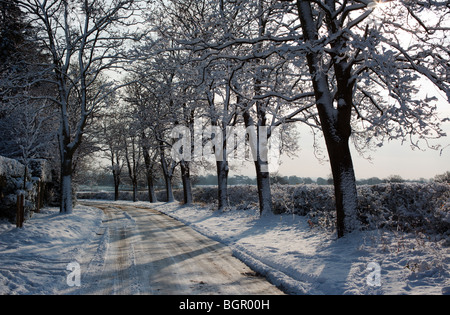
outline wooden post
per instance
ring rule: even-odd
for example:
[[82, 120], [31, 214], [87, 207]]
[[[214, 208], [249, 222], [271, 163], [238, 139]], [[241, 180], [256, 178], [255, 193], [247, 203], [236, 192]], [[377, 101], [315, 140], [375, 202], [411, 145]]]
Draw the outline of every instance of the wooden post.
[[23, 227], [24, 217], [24, 196], [21, 192], [21, 194], [17, 195], [17, 206], [16, 223], [16, 227], [21, 228]]
[[24, 219], [24, 201], [25, 195], [23, 194], [22, 193], [20, 202], [21, 214], [21, 222], [20, 227], [23, 227]]
[[46, 184], [43, 182], [41, 182], [40, 190], [39, 203], [39, 209], [43, 208], [44, 206], [44, 200], [46, 188]]
[[36, 204], [36, 208], [35, 212], [38, 213], [40, 212], [40, 207], [41, 191], [41, 181], [38, 181], [37, 187], [36, 202], [35, 200]]
[[16, 221], [16, 227], [19, 228], [20, 226], [20, 195], [17, 195], [17, 204]]

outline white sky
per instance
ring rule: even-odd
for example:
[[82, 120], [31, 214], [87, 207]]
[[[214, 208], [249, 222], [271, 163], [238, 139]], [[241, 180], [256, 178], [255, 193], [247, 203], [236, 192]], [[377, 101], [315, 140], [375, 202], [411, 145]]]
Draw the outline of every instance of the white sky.
[[[432, 143], [433, 144], [439, 144], [446, 148], [442, 152], [429, 149], [422, 151], [418, 149], [412, 150], [407, 140], [402, 146], [401, 140], [386, 143], [375, 151], [367, 153], [372, 157], [371, 161], [363, 158], [354, 149], [352, 152], [354, 166], [357, 179], [361, 179], [373, 177], [385, 178], [391, 175], [399, 175], [405, 179], [433, 178], [435, 175], [444, 173], [450, 170], [450, 123], [448, 122], [441, 125], [448, 136]], [[331, 169], [328, 161], [320, 163], [314, 155], [312, 147], [313, 142], [307, 131], [302, 134], [300, 141], [301, 151], [298, 158], [290, 159], [286, 158], [284, 163], [279, 169], [280, 175], [296, 175], [302, 177], [322, 177], [326, 178], [331, 176]], [[421, 91], [429, 96], [434, 95], [439, 98], [438, 109], [440, 118], [450, 118], [450, 106], [443, 92], [438, 90], [436, 87], [429, 83], [423, 81]], [[326, 155], [325, 145], [323, 145], [324, 152]], [[324, 143], [323, 139], [320, 140]]]
[[[383, 147], [379, 148], [375, 151], [367, 152], [366, 156], [368, 155], [372, 158], [371, 161], [360, 156], [353, 147], [352, 153], [353, 162], [357, 179], [364, 179], [374, 177], [382, 179], [392, 175], [399, 175], [405, 179], [418, 179], [423, 178], [428, 179], [432, 178], [436, 175], [450, 171], [450, 121], [441, 125], [448, 136], [432, 142], [432, 144], [439, 144], [446, 148], [442, 152], [438, 150], [427, 149], [423, 151], [416, 149], [412, 149], [407, 140], [402, 144], [400, 140], [388, 142], [384, 143]], [[321, 162], [315, 157], [313, 149], [313, 140], [308, 127], [300, 127], [301, 133], [299, 141], [300, 151], [297, 158], [283, 157], [283, 163], [278, 170], [279, 174], [283, 176], [288, 176], [295, 175], [301, 177], [308, 177], [315, 178], [320, 177], [327, 178], [332, 175], [323, 138], [318, 140], [322, 143], [323, 152], [326, 160]], [[450, 118], [450, 105], [443, 96], [443, 93], [438, 91], [436, 87], [430, 87], [425, 89], [430, 92], [429, 95], [434, 94], [439, 97], [438, 109], [440, 118]], [[255, 172], [253, 162], [248, 162], [238, 169], [231, 169], [230, 176], [238, 174], [255, 177]]]
[[[422, 178], [429, 179], [438, 174], [442, 174], [450, 170], [450, 147], [448, 147], [441, 152], [429, 149], [422, 151], [417, 149], [413, 150], [406, 142], [402, 145], [400, 139], [386, 144], [382, 147], [373, 152], [370, 152], [371, 160], [366, 159], [362, 157], [354, 150], [352, 152], [353, 162], [357, 179], [364, 179], [374, 177], [382, 179], [392, 175], [399, 175], [405, 179], [418, 179]], [[283, 157], [283, 162], [278, 171], [279, 175], [317, 178], [318, 177], [328, 178], [331, 174], [331, 169], [328, 160], [320, 161], [315, 157], [312, 147], [313, 142], [312, 137], [306, 135], [300, 139], [301, 149], [297, 157], [293, 158]], [[255, 170], [252, 162], [247, 162], [242, 166], [230, 172], [230, 176], [237, 175], [255, 176]], [[446, 145], [450, 144], [450, 137], [441, 138], [441, 143]], [[445, 131], [450, 135], [450, 125], [448, 122]]]
[[[444, 150], [441, 155], [439, 151], [428, 149], [424, 151], [414, 150], [406, 143], [402, 145], [400, 140], [387, 143], [382, 147], [370, 153], [372, 160], [370, 161], [362, 157], [353, 149], [353, 160], [356, 176], [359, 179], [374, 177], [385, 178], [391, 175], [399, 175], [405, 179], [433, 178], [435, 175], [444, 173], [450, 170], [450, 147]], [[327, 178], [331, 173], [331, 169], [328, 161], [320, 163], [314, 155], [312, 148], [312, 139], [304, 137], [301, 141], [302, 149], [298, 157], [293, 159], [285, 158], [284, 163], [280, 166], [279, 171], [280, 175], [296, 175], [300, 177], [322, 177]], [[441, 144], [450, 144], [450, 137], [442, 138]], [[446, 131], [450, 136], [450, 124], [447, 123]]]
[[[375, 151], [369, 152], [365, 154], [371, 157], [370, 161], [360, 156], [354, 148], [352, 152], [353, 162], [357, 179], [363, 179], [372, 177], [385, 178], [391, 175], [399, 175], [405, 179], [417, 179], [424, 178], [429, 179], [438, 174], [442, 174], [450, 170], [450, 121], [441, 126], [448, 136], [432, 143], [434, 145], [439, 144], [446, 148], [442, 152], [429, 149], [423, 151], [416, 149], [413, 151], [407, 140], [402, 146], [401, 140], [386, 143]], [[313, 140], [308, 128], [304, 128], [299, 141], [300, 149], [298, 157], [291, 159], [286, 157], [283, 159], [284, 163], [278, 169], [279, 174], [283, 176], [288, 176], [295, 175], [301, 177], [321, 177], [328, 178], [331, 174], [331, 169], [328, 160], [323, 138], [321, 139], [323, 151], [326, 160], [321, 162], [315, 157], [313, 149]], [[445, 97], [444, 93], [440, 91], [430, 83], [422, 82], [421, 91], [429, 96], [435, 95], [439, 98], [438, 109], [440, 118], [450, 118], [450, 105]], [[246, 164], [238, 169], [230, 171], [230, 176], [238, 174], [250, 176], [255, 176], [253, 162]], [[377, 10], [373, 15], [373, 20], [382, 12]], [[379, 9], [386, 9], [383, 4]]]
[[[424, 151], [414, 150], [406, 143], [402, 145], [400, 139], [386, 144], [382, 147], [373, 152], [370, 152], [371, 160], [361, 157], [354, 149], [352, 153], [356, 177], [360, 179], [375, 177], [382, 179], [392, 175], [399, 175], [405, 179], [433, 178], [435, 175], [444, 173], [450, 170], [450, 147], [446, 148], [443, 152], [428, 149]], [[317, 178], [318, 177], [328, 178], [331, 174], [331, 169], [328, 160], [320, 162], [315, 156], [312, 147], [313, 142], [312, 137], [305, 135], [300, 139], [301, 149], [297, 157], [293, 158], [283, 157], [283, 162], [278, 171], [279, 175]], [[232, 169], [229, 176], [238, 175], [255, 176], [255, 170], [252, 162], [248, 162], [237, 169]], [[441, 138], [441, 143], [446, 145], [450, 143], [450, 137]], [[450, 124], [448, 123], [445, 129], [450, 136]]]

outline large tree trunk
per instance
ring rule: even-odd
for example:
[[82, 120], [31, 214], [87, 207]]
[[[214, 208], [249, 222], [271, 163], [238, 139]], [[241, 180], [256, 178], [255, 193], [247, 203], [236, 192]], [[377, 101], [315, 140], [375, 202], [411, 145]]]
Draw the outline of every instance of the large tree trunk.
[[228, 176], [229, 170], [228, 163], [225, 159], [224, 161], [216, 161], [216, 165], [218, 182], [218, 210], [222, 210], [227, 207], [229, 206], [228, 197], [228, 188], [227, 190]]
[[148, 191], [149, 201], [150, 203], [154, 203], [157, 202], [157, 199], [154, 187], [153, 175], [151, 173], [147, 172], [147, 181]]
[[216, 158], [216, 167], [218, 183], [218, 210], [222, 210], [229, 206], [228, 195], [228, 181], [229, 167], [228, 163], [227, 140], [227, 131], [226, 124], [224, 121], [222, 125], [223, 126], [222, 133], [222, 139], [221, 148], [216, 148], [215, 156]]
[[[333, 108], [333, 100], [330, 98], [328, 103], [324, 102], [327, 98], [322, 95], [317, 104], [320, 119], [330, 161], [332, 171], [335, 190], [336, 214], [336, 225], [338, 237], [342, 237], [346, 233], [358, 228], [357, 219], [357, 208], [358, 202], [357, 198], [356, 181], [349, 144], [349, 140], [351, 133], [351, 126], [350, 122], [351, 116], [351, 99], [345, 98], [338, 98], [339, 106], [338, 110]], [[331, 115], [332, 111], [335, 115]]]
[[349, 146], [348, 139], [344, 139], [339, 142], [332, 141], [331, 136], [328, 135], [324, 137], [328, 139], [327, 144], [328, 152], [333, 176], [335, 192], [336, 212], [337, 217], [336, 222], [337, 233], [338, 237], [342, 237], [345, 233], [349, 232], [357, 227], [357, 203], [358, 205], [357, 195], [355, 175]]
[[319, 115], [330, 161], [334, 182], [337, 220], [336, 223], [338, 237], [342, 237], [345, 233], [357, 228], [357, 204], [358, 206], [355, 176], [349, 144], [349, 140], [351, 133], [350, 117], [351, 113], [350, 110], [344, 110], [340, 108], [335, 116], [329, 114], [333, 109], [332, 100], [327, 104], [323, 103], [324, 97], [318, 98], [317, 105], [319, 111]]
[[72, 163], [72, 157], [67, 155], [62, 157], [61, 166], [60, 200], [60, 213], [68, 214], [72, 213], [73, 209], [72, 185], [72, 172], [73, 168]]
[[116, 182], [116, 180], [113, 181], [115, 181], [114, 186], [114, 200], [117, 201], [119, 200], [119, 183]]
[[131, 164], [130, 159], [128, 156], [128, 149], [126, 152], [126, 158], [128, 170], [128, 174], [132, 184], [133, 194], [133, 202], [136, 202], [137, 200], [137, 173], [135, 161], [134, 156], [134, 145], [133, 148], [133, 164]]
[[[334, 69], [336, 73], [336, 79], [337, 91], [335, 95], [331, 94], [327, 74], [323, 71], [321, 55], [315, 52], [309, 52], [306, 56], [312, 80], [316, 102], [322, 129], [326, 143], [331, 165], [335, 189], [336, 209], [337, 217], [336, 224], [338, 237], [342, 237], [346, 233], [357, 227], [357, 196], [355, 175], [348, 141], [351, 134], [351, 119], [353, 87], [350, 83], [350, 69], [345, 61], [345, 56], [335, 56]], [[313, 42], [318, 40], [318, 33], [310, 1], [297, 0], [298, 12], [303, 31], [304, 40]], [[338, 54], [343, 44], [339, 40], [330, 44]]]
[[133, 202], [137, 202], [138, 187], [137, 186], [137, 179], [135, 178], [133, 178]]
[[[264, 145], [268, 145], [266, 140], [264, 144], [260, 143], [261, 139], [260, 134], [260, 126], [257, 126], [257, 130], [253, 137], [256, 137], [256, 139], [250, 140], [251, 146], [255, 146], [252, 150], [256, 156], [253, 157], [254, 161], [257, 180], [258, 193], [260, 209], [260, 215], [272, 213], [273, 212], [272, 201], [271, 189], [270, 184], [270, 177], [267, 160], [263, 161], [261, 158], [262, 154], [262, 150], [266, 150], [268, 148], [263, 148]], [[254, 122], [247, 111], [243, 113], [244, 120], [246, 127], [254, 126]], [[267, 134], [264, 135], [267, 137]]]
[[258, 155], [258, 160], [254, 161], [256, 170], [259, 201], [260, 207], [260, 215], [273, 213], [271, 193], [270, 179], [270, 175], [268, 171], [264, 171], [268, 169], [268, 163], [261, 160]]
[[169, 202], [174, 202], [174, 198], [172, 184], [172, 178], [173, 176], [171, 171], [170, 171], [168, 166], [166, 160], [164, 152], [164, 144], [161, 140], [159, 144], [160, 148], [160, 156], [161, 166], [162, 168], [165, 181], [166, 193], [166, 201]]
[[[152, 167], [152, 160], [150, 156], [149, 151], [146, 145], [142, 146], [146, 172], [146, 173], [148, 192], [149, 202], [152, 203], [157, 202], [157, 200], [154, 188], [153, 172]], [[147, 139], [145, 133], [143, 132], [142, 134], [142, 138], [144, 141]]]
[[183, 188], [184, 204], [188, 204], [188, 205], [192, 203], [192, 190], [190, 176], [190, 166], [188, 161], [181, 161], [180, 163], [182, 180]]
[[164, 175], [165, 180], [166, 194], [166, 198], [167, 202], [174, 202], [173, 188], [172, 187], [171, 176]]
[[112, 165], [112, 169], [114, 184], [114, 199], [115, 201], [119, 200], [119, 195], [120, 177], [120, 170], [116, 169], [118, 168], [118, 164], [116, 165], [113, 161]]

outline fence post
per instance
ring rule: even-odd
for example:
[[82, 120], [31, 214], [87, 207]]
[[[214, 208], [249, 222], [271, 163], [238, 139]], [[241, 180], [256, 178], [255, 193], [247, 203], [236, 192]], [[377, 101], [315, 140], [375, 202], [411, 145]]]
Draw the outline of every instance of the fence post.
[[36, 200], [35, 199], [36, 204], [36, 208], [35, 212], [38, 213], [40, 212], [40, 208], [41, 204], [40, 206], [41, 192], [41, 181], [39, 180], [37, 185], [37, 189]]
[[24, 217], [24, 194], [20, 193], [17, 196], [17, 206], [16, 223], [16, 227], [21, 228], [23, 227]]
[[18, 194], [17, 197], [17, 203], [16, 220], [16, 227], [19, 228], [20, 226], [20, 194]]
[[39, 209], [43, 208], [44, 206], [44, 200], [46, 188], [46, 184], [44, 182], [40, 182], [40, 187], [39, 204]]
[[25, 196], [23, 193], [21, 196], [20, 206], [21, 208], [21, 223], [20, 227], [23, 227], [24, 217], [24, 200]]

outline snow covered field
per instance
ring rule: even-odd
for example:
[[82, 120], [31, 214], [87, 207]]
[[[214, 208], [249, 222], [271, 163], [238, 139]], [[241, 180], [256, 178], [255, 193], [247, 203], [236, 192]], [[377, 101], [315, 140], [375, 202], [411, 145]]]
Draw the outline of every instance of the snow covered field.
[[[356, 232], [338, 240], [335, 235], [309, 223], [304, 217], [289, 215], [272, 215], [260, 218], [252, 210], [240, 211], [214, 212], [203, 206], [182, 206], [177, 203], [160, 203], [152, 205], [146, 202], [133, 203], [141, 207], [151, 207], [178, 219], [205, 235], [230, 246], [234, 254], [259, 273], [266, 275], [269, 280], [291, 294], [450, 294], [450, 247], [446, 240], [436, 241], [421, 234], [409, 234], [397, 232], [376, 231]], [[0, 222], [0, 294], [57, 294], [63, 292], [66, 282], [68, 264], [79, 259], [101, 225], [102, 213], [94, 208], [78, 206], [72, 215], [60, 216], [55, 208], [48, 208], [27, 222], [22, 230], [17, 230], [8, 223]], [[119, 201], [120, 204], [134, 204], [131, 202]]]

